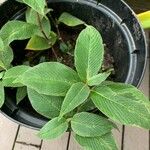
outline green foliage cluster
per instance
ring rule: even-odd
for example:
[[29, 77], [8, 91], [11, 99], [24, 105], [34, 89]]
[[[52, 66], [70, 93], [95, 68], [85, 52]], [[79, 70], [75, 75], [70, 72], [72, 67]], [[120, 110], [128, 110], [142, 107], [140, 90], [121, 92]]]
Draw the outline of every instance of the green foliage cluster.
[[[45, 1], [29, 0], [17, 0], [29, 6], [26, 12], [26, 22], [16, 20], [10, 21], [3, 26], [0, 31], [0, 106], [4, 105], [5, 94], [4, 87], [12, 87], [17, 88], [17, 92], [16, 96], [17, 104], [25, 98], [27, 94], [34, 109], [40, 114], [50, 119], [50, 120], [40, 131], [38, 135], [42, 139], [53, 139], [58, 137], [68, 130], [75, 132], [75, 140], [86, 150], [117, 150], [117, 147], [111, 131], [118, 127], [111, 121], [115, 121], [125, 125], [138, 126], [146, 129], [150, 129], [150, 103], [146, 97], [137, 89], [131, 85], [120, 83], [116, 83], [109, 81], [105, 81], [111, 73], [111, 71], [104, 72], [100, 71], [104, 56], [104, 49], [102, 37], [98, 31], [92, 26], [88, 25], [84, 22], [68, 13], [64, 12], [57, 21], [53, 20], [57, 30], [60, 23], [73, 27], [79, 25], [85, 25], [85, 29], [80, 33], [75, 46], [74, 54], [75, 70], [59, 62], [44, 62], [32, 67], [26, 65], [12, 66], [12, 60], [14, 59], [12, 47], [10, 47], [10, 43], [15, 40], [22, 40], [29, 39], [26, 49], [34, 51], [42, 51], [46, 49], [53, 50], [53, 46], [56, 42], [61, 39], [59, 32], [55, 33], [51, 30], [51, 25], [49, 17], [51, 17], [51, 8], [49, 10]], [[67, 43], [62, 43], [61, 48], [64, 52], [67, 48]], [[101, 113], [93, 113], [96, 107]]]

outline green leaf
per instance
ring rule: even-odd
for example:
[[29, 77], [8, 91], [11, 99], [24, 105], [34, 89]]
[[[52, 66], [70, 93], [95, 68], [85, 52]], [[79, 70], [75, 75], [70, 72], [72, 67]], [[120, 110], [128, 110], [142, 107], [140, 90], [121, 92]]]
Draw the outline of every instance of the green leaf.
[[27, 88], [25, 87], [19, 87], [18, 89], [17, 87], [16, 98], [17, 104], [19, 104], [27, 95]]
[[40, 130], [39, 134], [38, 134], [41, 139], [52, 139], [56, 138], [60, 136], [68, 129], [68, 125], [67, 121], [63, 118], [60, 120], [59, 118], [55, 118], [50, 121]]
[[73, 27], [76, 26], [80, 25], [85, 24], [85, 22], [70, 14], [66, 12], [65, 12], [63, 13], [62, 13], [58, 20], [60, 22], [65, 24], [65, 25]]
[[79, 82], [74, 84], [73, 84], [69, 90], [68, 91], [64, 100], [61, 108], [60, 117], [61, 117], [67, 113], [71, 111], [75, 108], [81, 104], [88, 98], [90, 91], [89, 87], [86, 84]]
[[91, 99], [87, 99], [83, 104], [80, 104], [82, 105], [78, 107], [78, 112], [84, 112], [82, 111], [86, 112], [90, 111], [96, 108], [96, 107], [92, 101]]
[[104, 55], [104, 48], [102, 38], [98, 31], [93, 27], [91, 26], [89, 26], [81, 32], [77, 40], [76, 46], [75, 49], [75, 65], [78, 73], [80, 77], [83, 81], [87, 81], [88, 80], [92, 77], [96, 75], [99, 71], [101, 67]]
[[4, 44], [2, 38], [0, 36], [0, 51], [4, 51]]
[[5, 47], [4, 50], [5, 51], [0, 51], [0, 68], [4, 68], [2, 70], [4, 69], [5, 70], [9, 69], [11, 65], [11, 63], [14, 57], [13, 55], [13, 51], [12, 51], [11, 47], [7, 46], [9, 47]]
[[56, 42], [58, 38], [56, 33], [52, 31], [51, 30], [49, 37], [48, 36], [49, 40], [49, 43], [53, 46]]
[[61, 42], [60, 45], [60, 50], [64, 53], [68, 52], [68, 46], [65, 42]]
[[0, 31], [0, 36], [4, 42], [4, 45], [9, 45], [12, 41], [17, 40], [22, 40], [27, 39], [34, 35], [39, 29], [38, 26], [34, 25], [35, 24], [30, 24], [22, 21], [18, 21], [14, 20], [15, 21], [9, 21], [4, 25]]
[[107, 133], [109, 134], [106, 134], [100, 137], [91, 138], [87, 137], [82, 137], [78, 135], [75, 136], [76, 141], [86, 150], [117, 150], [117, 147], [114, 139], [111, 133]]
[[102, 112], [107, 116], [114, 120], [126, 125], [129, 125], [141, 127], [148, 129], [150, 129], [150, 103], [146, 97], [138, 90], [134, 87], [130, 85], [113, 83], [111, 81], [110, 85], [102, 85], [94, 89], [94, 90], [91, 94], [91, 98], [98, 109]]
[[[43, 18], [41, 21], [41, 27], [47, 37], [49, 37], [49, 36], [51, 33], [51, 26], [50, 22], [48, 18]], [[42, 37], [46, 37], [42, 35], [44, 34], [42, 32], [41, 34], [41, 30], [39, 34], [37, 31], [37, 35], [41, 36]], [[39, 24], [39, 26], [40, 26], [40, 25]]]
[[66, 42], [60, 42], [60, 50], [64, 53], [66, 53], [72, 56], [73, 56], [72, 52], [74, 52], [74, 48], [70, 41], [69, 40]]
[[0, 60], [0, 72], [2, 70], [6, 70], [7, 69], [4, 64], [2, 60]]
[[14, 83], [14, 81], [18, 78], [31, 67], [23, 65], [22, 65], [21, 66], [17, 66], [10, 69], [6, 71], [4, 76], [3, 79], [3, 83], [5, 87], [21, 87], [24, 85], [19, 82]]
[[133, 99], [136, 101], [141, 100], [142, 103], [143, 101], [147, 103], [148, 101], [148, 105], [145, 105], [149, 108], [147, 109], [150, 109], [149, 106], [150, 105], [149, 100], [142, 92], [132, 85], [123, 83], [112, 82], [110, 81], [106, 81], [101, 84], [103, 85], [109, 87], [112, 91], [121, 96], [124, 96], [128, 98]]
[[33, 9], [40, 14], [44, 16], [45, 14], [46, 1], [44, 0], [31, 0], [33, 1], [29, 0], [16, 0], [19, 2], [24, 3], [31, 7]]
[[35, 25], [39, 26], [39, 30], [40, 31], [36, 32], [36, 35], [43, 37], [44, 37], [44, 36], [41, 30], [42, 29], [46, 36], [49, 37], [49, 35], [51, 31], [51, 27], [50, 20], [39, 14], [31, 8], [28, 8], [26, 12], [26, 19], [27, 23], [35, 24]]
[[[29, 7], [28, 6], [26, 13], [26, 22], [29, 23], [37, 25], [39, 25], [38, 18], [38, 13], [33, 9]], [[45, 17], [39, 14], [39, 17], [40, 21]]]
[[2, 79], [5, 73], [5, 71], [1, 71], [3, 72], [0, 72], [0, 81]]
[[42, 63], [30, 69], [23, 74], [21, 79], [19, 81], [28, 87], [33, 89], [39, 93], [42, 94], [54, 96], [65, 96], [67, 92], [73, 83], [80, 81], [76, 72], [70, 68], [64, 65], [57, 62], [44, 62], [46, 63]]
[[51, 45], [50, 45], [48, 41], [44, 38], [36, 35], [34, 35], [29, 41], [26, 47], [27, 50], [35, 50], [36, 51], [41, 50], [45, 50], [53, 46]]
[[103, 86], [107, 86], [107, 87], [111, 88], [112, 91], [118, 94], [129, 94], [129, 97], [132, 95], [138, 98], [145, 99], [144, 101], [146, 100], [147, 103], [148, 98], [146, 98], [144, 94], [142, 92], [132, 85], [128, 84], [115, 82], [110, 81], [106, 81], [102, 83]]
[[101, 73], [90, 78], [87, 83], [88, 83], [89, 86], [92, 86], [99, 85], [108, 78], [111, 73], [109, 72], [103, 72], [105, 73]]
[[4, 87], [2, 83], [2, 81], [0, 81], [0, 109], [4, 103], [5, 98]]
[[112, 122], [108, 121], [109, 120], [105, 118], [97, 115], [95, 114], [84, 112], [80, 112], [82, 113], [79, 113], [75, 115], [74, 116], [71, 121], [71, 126], [73, 131], [78, 135], [85, 137], [94, 137], [101, 136], [109, 132], [111, 132], [111, 131], [115, 126]]
[[28, 88], [28, 96], [32, 106], [38, 113], [46, 117], [51, 119], [55, 117], [59, 116], [60, 111], [63, 100], [63, 98], [61, 97], [57, 97], [51, 96], [40, 94], [32, 89]]
[[50, 48], [55, 44], [57, 39], [57, 35], [55, 33], [51, 31], [48, 37], [50, 39], [46, 39], [43, 37], [38, 35], [34, 35], [29, 41], [26, 47], [27, 50], [33, 50], [35, 51], [46, 50]]

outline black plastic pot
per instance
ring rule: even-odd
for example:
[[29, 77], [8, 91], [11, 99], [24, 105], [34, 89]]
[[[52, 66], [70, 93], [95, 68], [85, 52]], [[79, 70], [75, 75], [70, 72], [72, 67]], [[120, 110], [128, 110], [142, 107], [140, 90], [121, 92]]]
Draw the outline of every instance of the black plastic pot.
[[[145, 69], [147, 52], [145, 39], [143, 30], [141, 28], [134, 13], [123, 1], [119, 0], [113, 1], [115, 0], [101, 0], [98, 5], [96, 1], [92, 0], [49, 0], [49, 6], [54, 9], [55, 16], [59, 16], [64, 11], [68, 12], [78, 17], [88, 23], [94, 26], [101, 32], [104, 42], [107, 46], [109, 50], [110, 54], [112, 54], [115, 60], [115, 64], [116, 76], [115, 81], [126, 82], [134, 85], [138, 87], [143, 77], [143, 73]], [[6, 90], [6, 101], [4, 105], [1, 110], [3, 114], [4, 114], [15, 121], [21, 124], [37, 129], [41, 128], [47, 121], [47, 119], [43, 117], [34, 111], [31, 106], [27, 98], [21, 103], [17, 106], [15, 103], [15, 92], [9, 89], [10, 90]], [[25, 10], [25, 6], [18, 3], [12, 0], [9, 0], [3, 4], [0, 8], [0, 26], [2, 26], [9, 20], [23, 14]], [[19, 50], [18, 51], [19, 55], [22, 55], [24, 49], [21, 50], [18, 43]]]

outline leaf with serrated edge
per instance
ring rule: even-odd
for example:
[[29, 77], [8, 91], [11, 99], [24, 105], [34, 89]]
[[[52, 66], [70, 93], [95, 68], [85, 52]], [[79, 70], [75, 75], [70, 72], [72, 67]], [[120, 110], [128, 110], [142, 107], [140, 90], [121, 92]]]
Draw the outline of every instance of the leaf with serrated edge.
[[22, 65], [21, 66], [17, 66], [10, 69], [6, 71], [6, 72], [3, 78], [3, 83], [5, 87], [21, 87], [24, 85], [20, 83], [21, 82], [15, 83], [13, 82], [18, 78], [31, 67], [23, 65]]
[[91, 99], [87, 99], [85, 102], [78, 107], [78, 112], [87, 112], [92, 110], [96, 108], [96, 107], [92, 101]]
[[109, 81], [106, 81], [102, 83], [102, 85], [106, 86], [110, 88], [111, 88], [112, 91], [118, 94], [129, 94], [129, 93], [135, 96], [139, 99], [140, 96], [141, 99], [145, 99], [147, 102], [148, 98], [146, 98], [144, 94], [134, 86], [129, 84], [122, 83]]
[[45, 14], [46, 1], [44, 0], [16, 0], [19, 2], [27, 4], [29, 6], [40, 14], [44, 16]]
[[71, 85], [79, 81], [79, 78], [76, 72], [72, 69], [60, 63], [56, 62], [45, 62], [33, 67], [24, 73], [21, 78], [16, 82], [20, 82], [28, 87], [33, 89], [39, 93], [42, 94], [54, 96], [65, 96]]
[[75, 136], [76, 141], [84, 148], [82, 149], [89, 150], [116, 150], [118, 149], [116, 145], [115, 141], [111, 133], [108, 133], [100, 137], [91, 138], [87, 137], [82, 137], [78, 135]]
[[101, 73], [90, 78], [87, 83], [88, 83], [89, 86], [92, 86], [99, 85], [108, 78], [111, 73], [109, 72], [103, 72], [105, 73]]
[[14, 57], [13, 55], [13, 51], [12, 51], [11, 47], [8, 46], [4, 48], [4, 51], [0, 51], [0, 67], [4, 69], [5, 70], [9, 69], [11, 65], [11, 63]]
[[0, 81], [0, 109], [4, 103], [5, 98], [4, 87], [2, 81]]
[[29, 23], [37, 25], [39, 24], [38, 20], [39, 19], [40, 19], [40, 22], [42, 20], [44, 16], [43, 16], [39, 14], [39, 17], [40, 18], [38, 18], [38, 14], [35, 10], [30, 7], [28, 7], [26, 13], [26, 17], [25, 15], [26, 19], [26, 22]]
[[104, 48], [102, 38], [100, 34], [94, 27], [90, 26], [87, 27], [81, 32], [77, 40], [77, 42], [75, 48], [75, 66], [80, 77], [83, 81], [87, 81], [88, 80], [92, 77], [96, 75], [99, 71], [100, 70], [104, 55]]
[[18, 105], [27, 95], [27, 87], [21, 87], [17, 88], [16, 97], [16, 101]]
[[0, 36], [0, 51], [4, 51], [4, 44], [2, 38]]
[[65, 12], [63, 13], [62, 13], [58, 20], [60, 22], [64, 23], [65, 25], [73, 27], [76, 26], [80, 25], [85, 24], [85, 22], [70, 14], [66, 12]]
[[55, 118], [54, 118], [45, 125], [44, 126], [40, 131], [38, 135], [41, 139], [53, 139], [57, 138], [63, 134], [68, 128], [68, 124], [66, 120], [67, 119], [61, 118], [63, 119]]
[[22, 21], [12, 20], [14, 21], [9, 21], [4, 25], [0, 31], [0, 36], [2, 39], [4, 43], [4, 45], [9, 45], [12, 41], [17, 40], [22, 40], [27, 39], [33, 36], [39, 29], [39, 27], [33, 24], [30, 24]]
[[[2, 60], [0, 60], [0, 71], [3, 70], [7, 70], [7, 69]], [[1, 68], [2, 68], [2, 69], [1, 70]]]
[[57, 97], [51, 96], [40, 94], [34, 90], [29, 88], [27, 89], [28, 93], [28, 96], [32, 106], [38, 113], [50, 119], [54, 118], [55, 117], [59, 116], [60, 111], [62, 103], [64, 98], [62, 97]]
[[51, 31], [48, 38], [49, 38], [50, 44], [53, 46], [56, 42], [58, 38], [56, 33], [52, 31]]
[[48, 41], [44, 38], [36, 35], [34, 35], [29, 41], [26, 47], [27, 50], [32, 50], [36, 51], [41, 50], [45, 50], [52, 47], [52, 45], [50, 45]]
[[100, 87], [95, 88], [91, 94], [91, 98], [98, 109], [102, 112], [107, 116], [111, 118], [112, 120], [117, 121], [123, 124], [128, 125], [136, 126], [141, 127], [148, 129], [150, 129], [150, 103], [146, 97], [138, 90], [134, 87], [129, 85], [123, 84], [118, 84], [114, 83], [114, 87], [113, 88], [113, 84], [110, 86], [104, 85], [98, 86]]
[[88, 97], [90, 93], [90, 91], [89, 87], [85, 84], [81, 82], [80, 82], [73, 84], [69, 90], [68, 91], [64, 100], [61, 108], [60, 117], [61, 117], [67, 113], [71, 111], [78, 106], [84, 102]]
[[41, 31], [41, 27], [43, 31], [47, 37], [48, 37], [51, 31], [51, 27], [50, 20], [39, 14], [31, 8], [28, 8], [26, 12], [26, 19], [27, 23], [35, 24], [36, 25], [40, 27], [38, 32], [36, 32], [36, 36], [37, 35], [41, 37], [44, 37], [45, 39], [45, 37]]
[[101, 136], [109, 132], [111, 132], [111, 131], [115, 126], [114, 124], [107, 119], [98, 115], [86, 112], [81, 112], [83, 113], [79, 113], [73, 116], [73, 118], [71, 120], [71, 126], [73, 131], [78, 135], [85, 137], [94, 137]]
[[3, 72], [0, 72], [0, 79], [2, 79], [5, 73], [5, 71], [1, 71]]

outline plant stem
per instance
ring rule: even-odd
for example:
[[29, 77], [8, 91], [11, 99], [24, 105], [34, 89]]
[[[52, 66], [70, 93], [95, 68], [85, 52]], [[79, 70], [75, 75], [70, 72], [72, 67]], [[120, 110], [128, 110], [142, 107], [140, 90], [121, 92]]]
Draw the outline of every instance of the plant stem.
[[43, 29], [42, 25], [39, 14], [37, 12], [37, 16], [40, 29], [42, 33], [45, 38], [45, 39], [49, 41], [49, 39]]
[[41, 52], [36, 53], [36, 55], [34, 55], [34, 56], [31, 61], [32, 61], [37, 57], [43, 53], [43, 51], [39, 51]]
[[58, 58], [57, 53], [56, 53], [54, 48], [53, 47], [51, 48], [54, 55], [57, 60]]
[[96, 108], [90, 111], [93, 113], [94, 113], [98, 111], [98, 109]]
[[[50, 43], [49, 39], [43, 29], [42, 25], [39, 14], [37, 12], [37, 16], [40, 29], [43, 35], [48, 42], [49, 43]], [[52, 46], [52, 51], [56, 59], [58, 59], [58, 57], [53, 47]]]
[[69, 133], [68, 137], [66, 150], [69, 150], [69, 147], [71, 135], [71, 131], [69, 131]]
[[56, 19], [55, 21], [49, 12], [49, 16], [52, 21], [52, 23], [53, 23], [55, 27], [60, 41], [62, 41], [64, 43], [63, 39], [62, 39], [59, 29], [59, 27]]
[[62, 39], [58, 26], [58, 24], [56, 24], [56, 28], [58, 36], [59, 36], [59, 40], [63, 42], [64, 43], [63, 39]]

